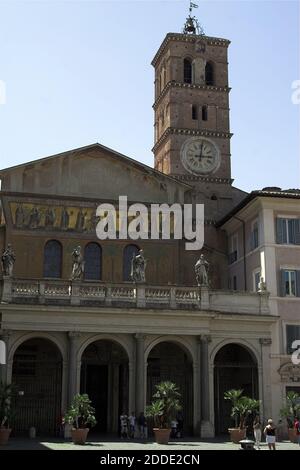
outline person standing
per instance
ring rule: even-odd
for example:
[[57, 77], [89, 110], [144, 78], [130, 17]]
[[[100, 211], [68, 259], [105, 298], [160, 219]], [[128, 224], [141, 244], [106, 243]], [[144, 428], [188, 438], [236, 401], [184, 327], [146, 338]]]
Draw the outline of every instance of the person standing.
[[178, 411], [176, 418], [177, 422], [177, 437], [179, 438], [183, 438], [183, 424], [184, 420], [182, 411]]
[[253, 429], [254, 433], [255, 443], [257, 447], [257, 449], [260, 449], [261, 436], [262, 432], [261, 429], [261, 425], [259, 416], [256, 416], [256, 417], [253, 424]]
[[276, 450], [275, 444], [276, 440], [276, 428], [273, 423], [273, 421], [272, 419], [268, 419], [268, 423], [264, 430], [264, 433], [266, 437], [266, 441], [268, 445], [269, 450]]
[[141, 412], [138, 418], [139, 434], [140, 438], [144, 439], [145, 437], [146, 439], [146, 430], [147, 432], [146, 425], [147, 427], [146, 419], [143, 412]]
[[129, 435], [132, 440], [135, 436], [135, 429], [136, 419], [135, 414], [136, 413], [132, 412], [129, 418]]
[[300, 446], [300, 424], [299, 417], [297, 417], [294, 424], [294, 428], [296, 431], [298, 445]]
[[121, 439], [128, 438], [128, 417], [126, 413], [127, 412], [123, 412], [121, 416], [120, 416], [121, 434]]

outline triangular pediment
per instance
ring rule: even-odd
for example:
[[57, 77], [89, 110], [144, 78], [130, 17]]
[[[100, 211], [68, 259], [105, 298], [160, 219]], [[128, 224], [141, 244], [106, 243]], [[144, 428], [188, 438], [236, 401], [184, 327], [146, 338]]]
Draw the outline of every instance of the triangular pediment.
[[99, 144], [94, 144], [89, 146], [73, 150], [2, 170], [0, 174], [2, 181], [2, 191], [69, 196], [115, 200], [121, 195], [126, 195], [129, 201], [154, 202], [183, 202], [183, 195], [189, 189], [188, 185], [182, 183], [147, 166]]

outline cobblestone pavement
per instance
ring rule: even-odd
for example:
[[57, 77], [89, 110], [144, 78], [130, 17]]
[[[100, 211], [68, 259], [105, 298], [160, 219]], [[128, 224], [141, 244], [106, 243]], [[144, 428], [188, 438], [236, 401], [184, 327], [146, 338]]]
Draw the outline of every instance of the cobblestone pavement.
[[[95, 440], [91, 437], [84, 446], [76, 445], [69, 441], [54, 439], [29, 439], [11, 438], [7, 446], [1, 448], [1, 450], [95, 450], [99, 451], [120, 450], [128, 450], [155, 451], [166, 450], [174, 452], [182, 450], [187, 451], [192, 450], [196, 451], [207, 450], [239, 450], [241, 446], [232, 443], [228, 441], [219, 439], [207, 440], [197, 440], [193, 439], [170, 441], [168, 445], [159, 445], [151, 441], [127, 441], [116, 439], [109, 440], [97, 439], [95, 436]], [[276, 444], [278, 450], [300, 450], [300, 445], [293, 444], [288, 441], [284, 441]], [[260, 450], [268, 450], [267, 444], [263, 441]]]

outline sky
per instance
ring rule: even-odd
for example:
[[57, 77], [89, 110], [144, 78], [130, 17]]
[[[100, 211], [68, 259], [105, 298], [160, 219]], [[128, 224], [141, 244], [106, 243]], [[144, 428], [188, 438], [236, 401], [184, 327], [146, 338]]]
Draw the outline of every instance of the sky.
[[[154, 72], [150, 63], [167, 32], [181, 32], [188, 10], [189, 0], [121, 0], [117, 1], [87, 0], [77, 1], [45, 0], [0, 0], [0, 167], [4, 168], [98, 142], [153, 167], [153, 90]], [[292, 102], [293, 83], [300, 78], [299, 56], [300, 32], [299, 0], [197, 0], [199, 6], [195, 13], [208, 36], [223, 37], [231, 41], [229, 52], [229, 85], [233, 88], [230, 95], [232, 171], [235, 186], [248, 191], [268, 186], [277, 186], [286, 189], [300, 187], [300, 105]]]

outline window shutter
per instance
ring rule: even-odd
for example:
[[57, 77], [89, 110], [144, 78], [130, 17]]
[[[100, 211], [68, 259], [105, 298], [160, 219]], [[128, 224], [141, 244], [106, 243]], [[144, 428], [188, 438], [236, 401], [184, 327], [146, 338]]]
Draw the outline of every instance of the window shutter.
[[289, 241], [290, 244], [295, 244], [295, 223], [296, 219], [289, 219], [288, 222]]
[[279, 290], [281, 298], [286, 296], [285, 283], [285, 270], [280, 270], [280, 277], [279, 275], [280, 283], [280, 288]]
[[300, 270], [297, 270], [296, 273], [296, 296], [299, 297], [300, 297]]
[[295, 243], [296, 245], [300, 245], [300, 219], [295, 219]]
[[282, 244], [287, 243], [287, 239], [286, 232], [285, 227], [286, 229], [285, 222], [286, 222], [285, 219], [279, 218], [277, 218], [276, 221], [276, 238], [277, 244]]

